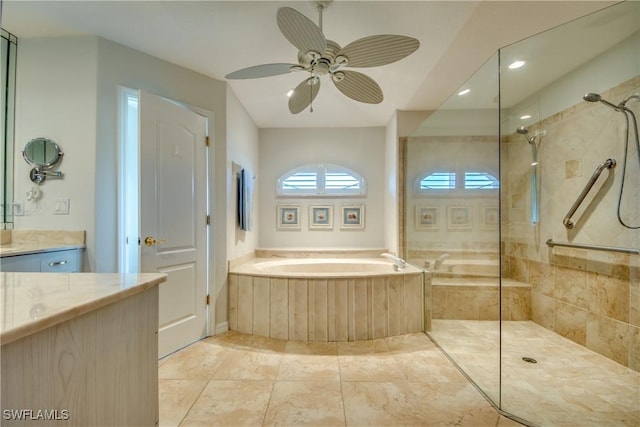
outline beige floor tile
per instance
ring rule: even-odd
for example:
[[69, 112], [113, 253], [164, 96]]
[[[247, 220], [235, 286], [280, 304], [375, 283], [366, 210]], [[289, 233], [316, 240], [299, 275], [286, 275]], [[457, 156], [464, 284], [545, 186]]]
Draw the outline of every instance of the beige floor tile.
[[273, 386], [273, 381], [224, 381], [212, 380], [208, 384], [185, 418], [181, 425], [185, 427], [208, 426], [260, 426], [263, 421]]
[[446, 382], [430, 384], [418, 383], [411, 383], [411, 388], [422, 412], [428, 420], [428, 425], [447, 426], [492, 427], [498, 424], [499, 415], [487, 400], [469, 383], [464, 381]]
[[246, 347], [237, 346], [232, 349], [226, 351], [224, 359], [220, 363], [220, 365], [213, 378], [217, 380], [275, 380], [277, 375], [282, 355], [278, 353], [255, 351]]
[[159, 379], [196, 379], [209, 380], [214, 374], [220, 365], [226, 354], [229, 350], [220, 347], [212, 346], [202, 342], [197, 342], [173, 354], [173, 355], [159, 367]]
[[284, 351], [286, 354], [315, 355], [319, 356], [324, 355], [337, 355], [337, 342], [312, 342], [292, 341], [288, 341]]
[[428, 417], [420, 409], [409, 384], [405, 381], [387, 382], [361, 382], [343, 381], [342, 386], [347, 426], [389, 426], [412, 425], [428, 425]]
[[391, 350], [385, 339], [374, 339], [376, 340], [343, 342], [336, 342], [338, 355], [374, 355], [387, 354], [391, 353]]
[[345, 426], [345, 420], [340, 381], [276, 381], [263, 426], [299, 426], [303, 425], [328, 426]]
[[439, 351], [435, 352], [431, 351], [425, 351], [421, 352], [410, 352], [402, 354], [396, 354], [395, 359], [408, 380], [414, 382], [423, 382], [427, 383], [442, 382], [450, 382], [454, 381], [463, 382], [467, 381], [457, 368], [453, 366], [443, 354]]
[[165, 427], [174, 426], [178, 426], [203, 390], [207, 383], [207, 380], [159, 380], [159, 425]]
[[294, 380], [317, 381], [340, 381], [340, 371], [337, 356], [297, 355], [299, 354], [284, 354], [282, 357], [279, 370], [277, 377], [278, 380]]
[[379, 355], [375, 357], [364, 355], [350, 355], [348, 356], [338, 356], [338, 360], [340, 368], [340, 376], [342, 381], [406, 381], [407, 379], [396, 359], [391, 355]]

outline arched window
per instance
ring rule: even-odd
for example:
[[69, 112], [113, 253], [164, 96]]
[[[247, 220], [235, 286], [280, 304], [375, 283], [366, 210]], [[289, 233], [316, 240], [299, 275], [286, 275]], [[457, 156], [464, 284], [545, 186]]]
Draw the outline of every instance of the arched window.
[[364, 178], [355, 172], [341, 166], [329, 164], [312, 164], [299, 167], [285, 173], [278, 179], [277, 184], [276, 194], [282, 196], [347, 196], [362, 195], [366, 194], [366, 187]]
[[499, 181], [491, 172], [469, 170], [471, 171], [439, 171], [427, 173], [420, 175], [415, 183], [414, 189], [416, 193], [421, 193], [433, 195], [440, 194], [446, 194], [472, 191], [479, 190], [481, 195], [486, 190], [495, 190], [499, 189]]

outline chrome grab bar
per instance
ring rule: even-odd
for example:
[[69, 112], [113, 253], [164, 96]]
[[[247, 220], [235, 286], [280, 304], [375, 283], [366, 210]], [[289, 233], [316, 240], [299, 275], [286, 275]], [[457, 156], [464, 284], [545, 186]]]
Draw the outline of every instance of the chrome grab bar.
[[605, 168], [610, 169], [616, 166], [616, 162], [614, 158], [609, 158], [599, 165], [598, 165], [593, 174], [587, 183], [585, 187], [576, 200], [568, 212], [565, 216], [563, 220], [563, 225], [568, 229], [572, 229], [575, 224], [571, 218], [575, 213], [584, 200], [591, 189], [599, 177], [602, 172]]
[[551, 238], [546, 241], [547, 246], [551, 247], [557, 246], [574, 248], [583, 249], [587, 249], [603, 251], [614, 252], [626, 253], [640, 255], [640, 249], [619, 247], [615, 247], [595, 245], [564, 243], [554, 242]]

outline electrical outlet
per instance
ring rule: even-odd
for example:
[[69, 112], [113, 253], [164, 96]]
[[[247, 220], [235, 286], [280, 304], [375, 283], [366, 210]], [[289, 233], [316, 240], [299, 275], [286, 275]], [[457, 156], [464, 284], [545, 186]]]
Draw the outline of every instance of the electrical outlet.
[[12, 207], [13, 215], [16, 216], [24, 216], [24, 206], [23, 202], [14, 202], [12, 203]]
[[69, 213], [69, 209], [70, 199], [68, 198], [56, 198], [55, 201], [54, 211], [54, 215], [68, 215]]

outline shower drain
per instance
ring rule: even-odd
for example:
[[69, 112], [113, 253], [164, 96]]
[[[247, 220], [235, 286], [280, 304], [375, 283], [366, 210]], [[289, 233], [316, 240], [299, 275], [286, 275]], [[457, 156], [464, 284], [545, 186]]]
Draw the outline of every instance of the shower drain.
[[522, 357], [522, 360], [528, 363], [530, 363], [534, 364], [538, 363], [536, 359], [529, 357]]

